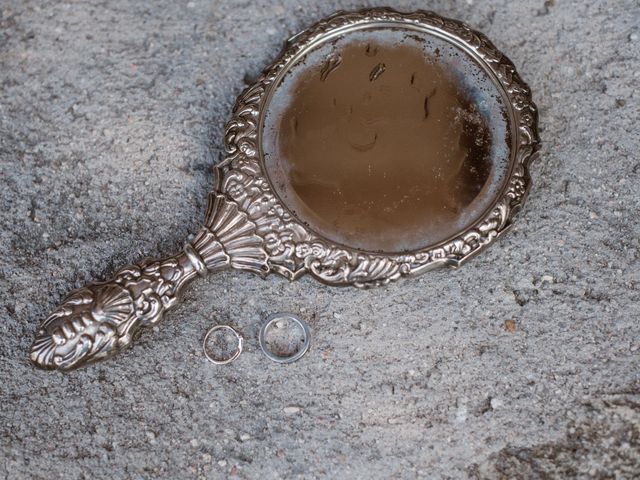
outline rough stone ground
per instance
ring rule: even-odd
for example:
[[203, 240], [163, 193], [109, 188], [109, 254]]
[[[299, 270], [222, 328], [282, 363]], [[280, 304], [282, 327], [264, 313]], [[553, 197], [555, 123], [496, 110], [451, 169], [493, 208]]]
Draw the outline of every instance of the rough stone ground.
[[[202, 220], [214, 163], [220, 159], [223, 127], [236, 96], [277, 53], [286, 37], [334, 10], [369, 5], [351, 1], [102, 1], [82, 2], [4, 0], [0, 2], [0, 307], [0, 449], [0, 474], [9, 479], [78, 478], [636, 478], [640, 475], [640, 226], [639, 222], [640, 6], [636, 0], [389, 1], [389, 5], [406, 10], [425, 8], [463, 20], [487, 33], [512, 59], [531, 86], [540, 109], [544, 147], [533, 171], [535, 187], [514, 231], [459, 271], [440, 271], [372, 291], [329, 288], [307, 278], [293, 284], [275, 275], [263, 280], [242, 272], [221, 273], [198, 283], [158, 329], [144, 334], [134, 348], [109, 361], [65, 375], [34, 370], [26, 356], [38, 322], [73, 288], [108, 275], [129, 261], [176, 251]], [[269, 363], [256, 349], [259, 320], [276, 311], [296, 311], [311, 321], [313, 348], [303, 360], [287, 367]], [[216, 321], [234, 322], [249, 338], [247, 351], [234, 365], [219, 369], [206, 362], [199, 346], [206, 329]]]

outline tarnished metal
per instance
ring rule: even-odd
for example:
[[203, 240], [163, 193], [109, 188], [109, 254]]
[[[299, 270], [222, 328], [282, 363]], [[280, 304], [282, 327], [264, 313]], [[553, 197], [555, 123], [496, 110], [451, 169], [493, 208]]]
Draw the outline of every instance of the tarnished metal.
[[[210, 196], [205, 225], [180, 254], [157, 261], [148, 261], [121, 269], [111, 280], [92, 284], [69, 295], [55, 312], [40, 325], [30, 353], [31, 361], [40, 368], [67, 370], [107, 357], [129, 345], [138, 329], [158, 323], [166, 310], [176, 304], [183, 288], [199, 275], [231, 267], [264, 275], [274, 271], [292, 280], [308, 273], [326, 284], [365, 287], [384, 285], [403, 276], [416, 275], [441, 265], [457, 267], [491, 243], [510, 226], [514, 216], [524, 202], [530, 186], [529, 165], [539, 147], [537, 111], [528, 88], [517, 73], [512, 63], [482, 34], [457, 21], [443, 18], [431, 12], [400, 13], [386, 8], [336, 14], [317, 23], [289, 40], [282, 54], [251, 87], [241, 94], [226, 130], [227, 158], [217, 166], [214, 188]], [[265, 109], [284, 72], [297, 60], [324, 39], [372, 27], [378, 28], [410, 28], [418, 35], [432, 35], [451, 43], [470, 55], [487, 73], [507, 106], [511, 143], [508, 176], [500, 193], [481, 218], [446, 242], [405, 253], [371, 253], [336, 244], [309, 229], [303, 219], [296, 218], [276, 194], [265, 170], [261, 133]]]

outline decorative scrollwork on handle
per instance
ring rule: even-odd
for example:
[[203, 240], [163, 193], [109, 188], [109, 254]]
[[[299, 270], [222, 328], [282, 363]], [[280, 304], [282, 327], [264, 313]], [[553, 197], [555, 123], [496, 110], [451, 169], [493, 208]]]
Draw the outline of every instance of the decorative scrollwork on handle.
[[135, 332], [140, 328], [158, 323], [165, 311], [176, 303], [182, 290], [197, 274], [196, 268], [185, 252], [159, 261], [154, 260], [122, 268], [110, 281], [91, 284], [70, 294], [52, 315], [47, 318], [41, 325], [31, 349], [30, 357], [33, 363], [41, 368], [67, 370], [110, 356], [131, 343]]
[[186, 286], [199, 275], [229, 267], [247, 270], [262, 274], [268, 273], [267, 256], [262, 246], [262, 239], [255, 235], [255, 224], [231, 201], [223, 195], [212, 194], [206, 224], [196, 236], [192, 244], [187, 244], [182, 253], [160, 260], [149, 260], [120, 269], [111, 280], [91, 284], [70, 294], [56, 310], [41, 325], [31, 349], [30, 359], [39, 368], [68, 370], [105, 358], [130, 345], [136, 332], [141, 328], [156, 324], [162, 319], [164, 312], [176, 304]]

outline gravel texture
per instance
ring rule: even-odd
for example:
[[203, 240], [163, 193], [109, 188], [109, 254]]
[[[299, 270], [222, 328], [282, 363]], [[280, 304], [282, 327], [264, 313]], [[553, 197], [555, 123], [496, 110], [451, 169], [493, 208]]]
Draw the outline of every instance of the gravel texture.
[[[637, 0], [388, 1], [401, 10], [424, 8], [463, 20], [485, 32], [512, 59], [531, 88], [540, 110], [543, 151], [533, 169], [534, 189], [512, 232], [459, 271], [442, 270], [370, 291], [326, 287], [308, 277], [293, 283], [274, 275], [264, 280], [243, 272], [222, 273], [198, 282], [158, 328], [144, 333], [134, 347], [111, 360], [67, 374], [37, 371], [26, 355], [38, 324], [71, 289], [107, 276], [130, 261], [175, 252], [202, 221], [214, 163], [222, 157], [223, 127], [237, 95], [277, 53], [285, 38], [335, 10], [367, 6], [367, 2], [337, 1], [63, 1], [1, 0], [0, 7], [0, 241], [4, 254], [0, 259], [0, 475], [10, 479], [83, 478], [620, 478], [640, 477], [640, 134], [640, 5]], [[313, 332], [312, 349], [300, 362], [284, 366], [267, 361], [256, 346], [260, 320], [277, 311], [294, 311], [308, 320]], [[216, 367], [206, 362], [200, 347], [205, 331], [215, 322], [231, 322], [246, 334], [246, 352], [232, 366]]]

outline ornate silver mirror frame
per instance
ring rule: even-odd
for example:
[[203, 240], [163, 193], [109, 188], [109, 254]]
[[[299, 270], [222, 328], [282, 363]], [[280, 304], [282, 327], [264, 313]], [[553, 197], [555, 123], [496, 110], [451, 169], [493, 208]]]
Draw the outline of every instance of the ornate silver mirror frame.
[[[67, 370], [104, 358], [131, 344], [136, 331], [160, 322], [165, 311], [177, 304], [181, 292], [197, 276], [231, 267], [265, 276], [272, 271], [294, 280], [306, 273], [329, 285], [380, 286], [404, 276], [416, 275], [441, 265], [457, 267], [479, 252], [509, 228], [513, 218], [524, 202], [530, 186], [529, 165], [538, 150], [537, 111], [531, 99], [530, 90], [517, 73], [512, 63], [484, 36], [458, 21], [443, 18], [431, 12], [401, 13], [384, 8], [347, 13], [340, 12], [319, 22], [289, 40], [277, 61], [266, 69], [260, 78], [238, 98], [225, 138], [227, 158], [216, 167], [215, 186], [210, 194], [205, 224], [181, 253], [159, 260], [148, 260], [121, 269], [110, 280], [89, 285], [70, 294], [56, 311], [41, 324], [30, 352], [31, 361], [40, 368]], [[446, 39], [473, 57], [491, 77], [507, 102], [511, 139], [509, 176], [495, 202], [482, 218], [450, 240], [418, 251], [399, 254], [368, 253], [332, 243], [312, 231], [290, 213], [274, 192], [265, 172], [260, 141], [260, 132], [266, 99], [289, 64], [327, 35], [344, 34], [371, 24], [383, 26], [407, 26]]]

